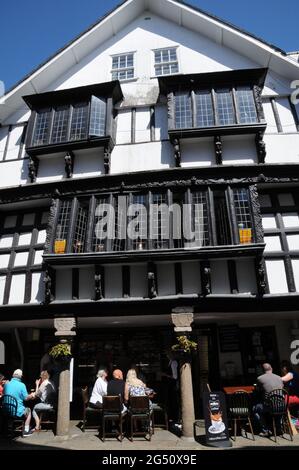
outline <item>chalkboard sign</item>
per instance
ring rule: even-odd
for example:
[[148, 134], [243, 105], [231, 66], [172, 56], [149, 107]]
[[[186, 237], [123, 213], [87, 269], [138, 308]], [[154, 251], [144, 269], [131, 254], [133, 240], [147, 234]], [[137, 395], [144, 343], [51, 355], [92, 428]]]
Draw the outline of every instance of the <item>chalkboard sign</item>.
[[235, 352], [240, 351], [240, 335], [239, 326], [237, 325], [227, 325], [219, 327], [219, 334], [220, 346], [221, 352]]
[[227, 417], [225, 396], [223, 392], [203, 392], [203, 404], [204, 410], [205, 426], [206, 444], [213, 447], [231, 447], [232, 445], [229, 438], [228, 424]]

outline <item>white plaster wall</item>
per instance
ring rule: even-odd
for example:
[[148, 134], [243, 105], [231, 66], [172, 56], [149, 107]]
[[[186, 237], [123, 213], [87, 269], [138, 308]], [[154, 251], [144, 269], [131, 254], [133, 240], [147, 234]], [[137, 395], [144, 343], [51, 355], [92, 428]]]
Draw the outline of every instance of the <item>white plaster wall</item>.
[[283, 132], [288, 133], [294, 132], [297, 133], [297, 130], [292, 112], [290, 106], [289, 100], [286, 98], [279, 98], [276, 100], [277, 106], [277, 108], [281, 123], [283, 131]]
[[157, 105], [155, 108], [155, 140], [168, 140], [168, 123], [167, 106], [165, 105]]
[[223, 164], [232, 165], [244, 165], [257, 163], [257, 156], [256, 147], [255, 143], [254, 136], [228, 136], [222, 138], [222, 152]]
[[5, 289], [6, 276], [0, 276], [0, 305], [3, 304], [4, 289]]
[[265, 163], [299, 163], [299, 133], [297, 134], [288, 134], [270, 135], [265, 134], [264, 139], [266, 146], [267, 153]]
[[28, 159], [22, 160], [3, 162], [5, 163], [0, 163], [0, 187], [4, 188], [11, 186], [17, 186], [21, 184], [27, 184], [28, 168]]
[[222, 260], [220, 261], [210, 261], [211, 272], [211, 276], [212, 294], [231, 294], [228, 272], [228, 266], [226, 260]]
[[150, 142], [152, 143], [147, 143], [132, 145], [126, 145], [116, 146], [113, 151], [111, 157], [111, 173], [113, 174], [118, 173], [140, 171], [145, 171], [157, 169], [169, 168], [174, 166], [173, 148], [169, 142]]
[[267, 274], [270, 293], [273, 294], [288, 293], [288, 288], [287, 284], [285, 268], [283, 260], [266, 260], [266, 268]]
[[11, 284], [9, 300], [8, 304], [23, 304], [24, 300], [25, 287], [25, 283], [26, 275], [24, 274], [13, 274]]
[[91, 149], [83, 150], [75, 152], [73, 175], [74, 178], [79, 177], [97, 176], [104, 173], [104, 152], [102, 148], [98, 148], [96, 149]]
[[60, 154], [58, 157], [54, 156], [49, 157], [43, 156], [40, 160], [38, 169], [38, 173], [36, 181], [39, 183], [43, 183], [51, 181], [60, 180], [64, 178], [65, 172], [65, 168], [64, 155]]
[[157, 263], [157, 273], [158, 295], [161, 296], [175, 295], [175, 278], [174, 263]]
[[[97, 81], [102, 82], [111, 80], [111, 55], [129, 52], [135, 52], [136, 76], [142, 78], [154, 76], [153, 57], [152, 49], [174, 46], [180, 45], [179, 55], [180, 73], [196, 73], [200, 70], [206, 72], [256, 67], [254, 63], [229, 49], [221, 46], [198, 34], [151, 14], [151, 21], [145, 21], [144, 14], [97, 48], [87, 57], [81, 60], [77, 66], [71, 68], [64, 76], [60, 77], [52, 84], [51, 89], [61, 89], [93, 83]], [[146, 96], [146, 91], [143, 87], [139, 94]]]
[[43, 301], [44, 297], [44, 286], [43, 277], [44, 273], [39, 272], [37, 273], [32, 273], [32, 277], [31, 298], [31, 303], [39, 303]]
[[121, 298], [122, 296], [122, 270], [121, 266], [105, 266], [105, 298]]
[[122, 144], [131, 143], [131, 135], [132, 113], [130, 107], [129, 109], [119, 110], [117, 118], [117, 126], [116, 143], [118, 144]]
[[130, 265], [130, 293], [131, 297], [143, 297], [141, 298], [147, 297], [148, 293], [147, 272], [147, 265], [143, 264]]
[[193, 294], [197, 295], [197, 294], [201, 293], [201, 285], [200, 266], [199, 262], [181, 262], [182, 273], [183, 294]]
[[8, 144], [7, 149], [6, 160], [8, 160], [17, 159], [21, 142], [21, 139], [23, 131], [23, 126], [14, 126], [11, 130], [9, 136]]
[[94, 297], [94, 269], [90, 267], [79, 268], [79, 299], [93, 299]]
[[148, 142], [151, 140], [150, 123], [150, 108], [148, 107], [142, 107], [137, 109], [136, 110], [136, 118], [135, 137], [135, 141], [138, 142]]
[[270, 134], [275, 133], [277, 135], [278, 131], [273, 111], [272, 105], [269, 99], [267, 99], [263, 101], [263, 107], [265, 116], [265, 120], [267, 124], [265, 134]]
[[236, 261], [236, 265], [238, 284], [239, 293], [245, 294], [249, 293], [250, 294], [254, 294], [257, 292], [256, 277], [254, 264], [254, 260], [250, 259], [240, 259]]
[[59, 301], [69, 300], [72, 299], [72, 270], [67, 268], [65, 269], [57, 269], [56, 272], [56, 300]]
[[215, 153], [213, 140], [210, 138], [203, 138], [199, 139], [189, 139], [181, 141], [181, 167], [190, 167], [209, 166], [215, 164]]

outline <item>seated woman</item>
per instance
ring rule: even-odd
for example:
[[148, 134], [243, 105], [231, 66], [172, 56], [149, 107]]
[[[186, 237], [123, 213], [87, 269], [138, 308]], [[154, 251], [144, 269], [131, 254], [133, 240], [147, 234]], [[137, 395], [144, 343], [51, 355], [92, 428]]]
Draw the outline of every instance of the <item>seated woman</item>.
[[56, 391], [53, 383], [50, 379], [50, 373], [47, 371], [42, 371], [40, 375], [40, 379], [36, 380], [36, 389], [33, 394], [34, 398], [39, 398], [40, 402], [35, 405], [32, 412], [32, 415], [35, 421], [35, 430], [40, 430], [40, 419], [38, 414], [39, 412], [53, 410], [56, 405]]
[[298, 374], [293, 370], [291, 365], [288, 361], [284, 361], [282, 364], [282, 377], [281, 377], [285, 385], [289, 394], [289, 406], [291, 407], [295, 405], [299, 405], [299, 374]]
[[141, 396], [148, 396], [152, 394], [153, 394], [153, 390], [147, 388], [146, 384], [141, 380], [137, 378], [137, 374], [135, 369], [130, 369], [127, 374], [126, 381], [127, 384], [129, 389], [129, 396], [134, 396], [132, 397]]
[[90, 399], [89, 404], [90, 408], [96, 408], [101, 409], [103, 406], [103, 396], [108, 394], [107, 393], [107, 371], [104, 369], [100, 369], [97, 374], [97, 379], [94, 385]]

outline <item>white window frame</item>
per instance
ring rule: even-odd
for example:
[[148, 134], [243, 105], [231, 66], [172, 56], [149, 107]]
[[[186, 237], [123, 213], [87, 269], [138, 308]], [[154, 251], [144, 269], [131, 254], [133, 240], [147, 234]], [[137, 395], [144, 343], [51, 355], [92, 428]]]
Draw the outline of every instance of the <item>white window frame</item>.
[[[133, 77], [122, 79], [118, 78], [119, 81], [123, 82], [127, 81], [136, 80], [136, 67], [135, 61], [136, 51], [129, 51], [131, 52], [127, 52], [116, 54], [111, 55], [111, 79], [114, 80], [116, 79], [112, 78], [114, 72], [120, 73], [118, 72], [124, 72], [133, 69]], [[132, 55], [133, 57], [133, 66], [120, 68], [113, 69], [112, 67], [113, 63], [113, 59], [116, 57], [129, 56], [127, 55]]]
[[[179, 54], [179, 46], [177, 45], [165, 47], [152, 49], [153, 59], [153, 77], [159, 77], [171, 75], [180, 74], [180, 69], [181, 69], [180, 65]], [[171, 49], [175, 49], [176, 52], [176, 56], [177, 60], [175, 61], [170, 61], [166, 62], [156, 63], [155, 58], [155, 52], [160, 51], [166, 50], [170, 50]], [[178, 71], [174, 73], [164, 74], [156, 74], [156, 66], [170, 65], [174, 64], [177, 63], [178, 69]]]

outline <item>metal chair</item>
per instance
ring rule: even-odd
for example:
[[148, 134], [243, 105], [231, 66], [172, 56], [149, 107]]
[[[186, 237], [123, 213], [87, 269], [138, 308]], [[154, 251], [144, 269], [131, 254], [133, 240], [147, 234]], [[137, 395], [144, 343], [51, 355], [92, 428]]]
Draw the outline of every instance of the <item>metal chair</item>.
[[127, 412], [123, 412], [123, 406], [122, 399], [120, 395], [114, 396], [103, 396], [102, 423], [102, 440], [104, 443], [106, 436], [106, 423], [110, 421], [112, 425], [119, 423], [119, 432], [115, 431], [108, 432], [110, 436], [115, 436], [122, 441], [124, 436], [123, 429], [123, 424], [126, 418]]
[[[234, 440], [236, 440], [237, 430], [237, 426], [238, 422], [242, 423], [242, 421], [246, 421], [246, 424], [249, 424], [250, 430], [252, 436], [253, 442], [255, 439], [253, 429], [250, 416], [251, 414], [251, 397], [245, 390], [239, 390], [228, 396], [228, 401], [229, 419], [234, 422]], [[247, 438], [247, 432], [245, 427], [246, 436]]]
[[[128, 415], [130, 423], [130, 439], [133, 443], [133, 436], [142, 436], [146, 437], [147, 434], [149, 434], [149, 441], [151, 441], [152, 434], [152, 430], [151, 421], [152, 411], [150, 407], [150, 401], [148, 396], [135, 396], [137, 397], [130, 396], [130, 404], [128, 412]], [[135, 430], [138, 421], [144, 426], [144, 430], [139, 431]]]
[[12, 437], [15, 432], [21, 432], [23, 437], [24, 430], [24, 426], [25, 422], [24, 417], [17, 416], [17, 407], [18, 409], [17, 401], [14, 396], [8, 395], [4, 395], [2, 401], [2, 414], [5, 419], [7, 423], [8, 437]]
[[288, 409], [289, 395], [287, 391], [283, 389], [276, 389], [266, 395], [265, 399], [265, 403], [267, 407], [269, 413], [272, 418], [272, 422], [275, 442], [277, 442], [277, 437], [276, 420], [280, 419], [284, 432], [287, 428], [290, 436], [290, 440], [293, 441], [292, 429], [288, 417]]
[[98, 429], [99, 427], [99, 422], [96, 424], [91, 425], [93, 424], [88, 425], [88, 415], [92, 416], [93, 417], [100, 415], [102, 413], [102, 409], [93, 408], [89, 406], [89, 398], [88, 387], [86, 386], [81, 388], [81, 392], [83, 405], [83, 415], [82, 419], [83, 423], [81, 429], [84, 433], [86, 428], [93, 429]]

